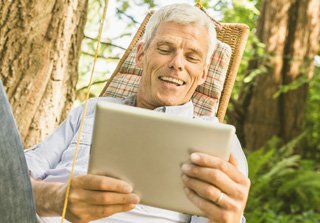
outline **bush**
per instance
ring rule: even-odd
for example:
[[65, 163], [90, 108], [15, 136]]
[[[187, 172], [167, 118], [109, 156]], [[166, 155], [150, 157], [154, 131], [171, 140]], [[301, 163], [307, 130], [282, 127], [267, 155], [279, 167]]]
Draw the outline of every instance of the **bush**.
[[279, 149], [280, 140], [276, 138], [270, 140], [266, 146], [256, 151], [252, 152], [248, 155], [249, 170], [250, 170], [249, 176], [252, 182], [252, 185], [245, 214], [248, 222], [260, 223], [261, 222], [279, 222], [283, 223], [290, 222], [320, 222], [320, 214], [318, 214], [320, 210], [320, 174], [316, 169], [315, 161], [307, 159], [302, 159], [300, 155], [294, 154], [294, 147], [307, 136], [302, 134], [294, 140]]

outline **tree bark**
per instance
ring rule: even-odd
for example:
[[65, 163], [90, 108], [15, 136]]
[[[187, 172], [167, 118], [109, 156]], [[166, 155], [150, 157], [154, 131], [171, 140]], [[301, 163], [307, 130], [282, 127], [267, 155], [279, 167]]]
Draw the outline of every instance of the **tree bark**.
[[265, 48], [266, 54], [271, 56], [268, 60], [252, 62], [249, 69], [256, 69], [262, 62], [267, 68], [266, 74], [257, 76], [250, 88], [242, 93], [240, 98], [242, 110], [242, 114], [236, 124], [238, 128], [243, 129], [243, 143], [247, 149], [256, 149], [262, 146], [269, 139], [275, 135], [279, 136], [286, 142], [298, 135], [301, 131], [303, 127], [304, 113], [305, 103], [308, 90], [308, 85], [304, 84], [297, 88], [274, 98], [273, 95], [278, 92], [281, 85], [287, 85], [302, 77], [312, 78], [314, 66], [314, 59], [319, 47], [320, 17], [320, 0], [264, 0], [262, 6], [261, 14], [257, 26], [257, 35], [261, 42], [265, 44]]
[[51, 132], [65, 116], [71, 106], [75, 96], [75, 88], [78, 74], [77, 67], [80, 54], [80, 48], [86, 16], [87, 6], [87, 0], [74, 0], [70, 1], [64, 0], [1, 0], [0, 7], [0, 77], [4, 85], [16, 119], [22, 139], [26, 147], [36, 144]]

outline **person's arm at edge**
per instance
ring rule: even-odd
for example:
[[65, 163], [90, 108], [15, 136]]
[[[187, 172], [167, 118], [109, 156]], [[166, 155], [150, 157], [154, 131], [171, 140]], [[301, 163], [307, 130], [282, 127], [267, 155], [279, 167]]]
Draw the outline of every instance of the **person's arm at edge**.
[[31, 177], [31, 182], [33, 190], [34, 198], [35, 203], [37, 212], [38, 215], [43, 217], [52, 216], [58, 216], [62, 214], [62, 210], [63, 206], [65, 193], [64, 194], [65, 189], [63, 183], [51, 182], [44, 182], [36, 180]]

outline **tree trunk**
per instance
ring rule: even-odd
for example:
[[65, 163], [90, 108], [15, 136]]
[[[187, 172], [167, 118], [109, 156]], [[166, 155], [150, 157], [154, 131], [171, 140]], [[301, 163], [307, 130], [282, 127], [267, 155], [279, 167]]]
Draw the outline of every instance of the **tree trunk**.
[[80, 48], [86, 16], [87, 4], [87, 0], [74, 0], [70, 1], [64, 0], [0, 0], [0, 77], [4, 85], [16, 119], [22, 139], [26, 147], [30, 146], [37, 143], [50, 133], [65, 116], [71, 106], [75, 96], [75, 88], [77, 80], [77, 67], [80, 54]]
[[[243, 129], [243, 135], [244, 145], [249, 149], [256, 149], [263, 145], [267, 140], [276, 135], [282, 138], [286, 142], [298, 135], [301, 131], [303, 126], [305, 102], [308, 90], [308, 84], [303, 84], [297, 88], [275, 98], [273, 96], [279, 89], [281, 85], [287, 85], [298, 79], [303, 77], [312, 78], [314, 66], [314, 59], [319, 47], [320, 17], [320, 0], [264, 0], [262, 6], [261, 14], [257, 26], [257, 35], [261, 42], [265, 44], [265, 53], [271, 56], [269, 60], [252, 63], [250, 69], [256, 69], [262, 62], [267, 68], [267, 73], [259, 76], [255, 79], [249, 90], [242, 92], [242, 97], [240, 98], [243, 113], [238, 122], [238, 128]], [[239, 125], [241, 119], [241, 127]]]

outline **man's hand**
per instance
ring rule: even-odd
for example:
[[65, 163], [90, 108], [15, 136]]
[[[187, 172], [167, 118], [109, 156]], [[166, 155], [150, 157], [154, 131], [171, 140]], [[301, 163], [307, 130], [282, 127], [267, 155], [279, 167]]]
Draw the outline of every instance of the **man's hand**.
[[[66, 215], [66, 219], [72, 222], [87, 222], [109, 216], [116, 213], [128, 211], [134, 208], [139, 201], [139, 197], [132, 193], [132, 187], [124, 181], [104, 176], [90, 175], [86, 175], [82, 176], [78, 176], [73, 179], [69, 196], [69, 201]], [[61, 215], [66, 192], [67, 185], [60, 183], [49, 183], [32, 180], [33, 189], [34, 191], [37, 211], [40, 216], [48, 216]]]
[[194, 153], [190, 155], [192, 164], [183, 164], [182, 169], [183, 173], [182, 178], [185, 185], [185, 192], [187, 196], [208, 218], [210, 223], [216, 222], [231, 223], [239, 223], [247, 201], [250, 185], [250, 180], [237, 169], [237, 163], [232, 153], [229, 162], [222, 160], [222, 159], [205, 154], [199, 153]]

